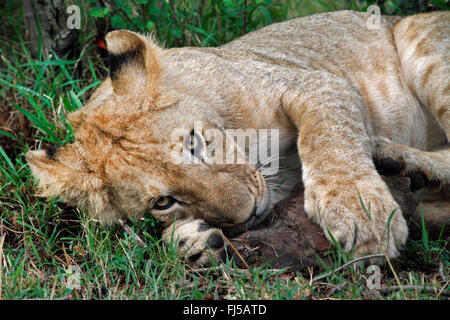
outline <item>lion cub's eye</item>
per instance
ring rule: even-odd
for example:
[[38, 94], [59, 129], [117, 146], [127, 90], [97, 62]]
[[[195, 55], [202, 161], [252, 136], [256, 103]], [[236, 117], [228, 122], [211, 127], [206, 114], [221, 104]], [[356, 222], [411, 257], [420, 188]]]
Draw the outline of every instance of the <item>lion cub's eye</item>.
[[152, 209], [157, 210], [166, 210], [172, 207], [176, 202], [176, 201], [173, 197], [167, 196], [163, 196], [158, 199], [158, 200], [154, 205]]

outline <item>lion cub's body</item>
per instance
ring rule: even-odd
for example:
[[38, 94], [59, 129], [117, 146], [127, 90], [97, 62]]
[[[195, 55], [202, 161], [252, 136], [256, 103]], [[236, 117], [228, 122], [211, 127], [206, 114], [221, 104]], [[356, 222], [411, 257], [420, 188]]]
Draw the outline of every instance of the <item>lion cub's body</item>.
[[[167, 51], [168, 64], [177, 66], [179, 73], [185, 76], [186, 86], [203, 87], [212, 102], [220, 98], [234, 101], [219, 109], [228, 127], [281, 128], [286, 135], [280, 140], [294, 142], [297, 134], [293, 124], [279, 108], [281, 95], [291, 87], [299, 88], [312, 73], [323, 72], [324, 81], [328, 74], [331, 81], [337, 77], [343, 78], [356, 87], [365, 101], [365, 120], [372, 135], [381, 135], [397, 143], [424, 150], [432, 150], [446, 142], [446, 134], [426, 107], [420, 105], [420, 101], [414, 94], [414, 90], [407, 81], [410, 76], [405, 76], [401, 59], [414, 55], [416, 61], [426, 58], [416, 47], [428, 37], [445, 32], [437, 22], [428, 30], [422, 30], [420, 37], [414, 28], [406, 26], [406, 30], [396, 40], [392, 32], [393, 23], [399, 21], [400, 17], [382, 17], [380, 29], [371, 30], [366, 27], [367, 14], [345, 11], [319, 14], [275, 24], [251, 33], [218, 48], [191, 48], [171, 49]], [[422, 62], [423, 66], [417, 75], [423, 79], [434, 65]], [[404, 58], [397, 51], [397, 42], [411, 46], [411, 52], [404, 52]], [[443, 25], [449, 23], [448, 14], [443, 13], [435, 19]], [[334, 89], [321, 82], [320, 90]], [[448, 81], [447, 74], [441, 74], [441, 81]]]
[[[172, 195], [181, 203], [175, 214], [187, 221], [201, 219], [218, 226], [242, 223], [254, 212], [270, 211], [264, 179], [250, 166], [221, 165], [206, 168], [171, 164], [167, 150], [150, 146], [167, 144], [174, 128], [191, 128], [194, 121], [199, 120], [214, 128], [280, 129], [280, 152], [298, 149], [302, 165], [302, 177], [305, 184], [305, 207], [310, 217], [333, 234], [346, 250], [356, 250], [357, 255], [386, 251], [391, 256], [397, 255], [407, 236], [406, 224], [387, 187], [375, 170], [371, 156], [390, 157], [402, 163], [404, 172], [418, 170], [429, 178], [447, 184], [450, 180], [450, 163], [447, 145], [450, 132], [449, 90], [450, 48], [450, 13], [442, 12], [406, 17], [382, 17], [379, 28], [369, 29], [366, 24], [368, 14], [344, 11], [319, 14], [271, 25], [217, 48], [175, 48], [162, 51], [143, 37], [120, 30], [108, 36], [108, 48], [112, 54], [112, 77], [98, 89], [87, 106], [72, 116], [77, 138], [75, 149], [97, 179], [82, 190], [77, 185], [56, 184], [62, 167], [44, 168], [50, 164], [41, 154], [28, 155], [29, 162], [44, 188], [52, 190], [46, 194], [60, 194], [69, 201], [88, 206], [106, 220], [132, 214], [142, 214], [145, 205], [128, 205], [129, 199], [142, 204], [156, 197]], [[370, 219], [361, 207], [360, 198], [370, 205]], [[393, 210], [397, 210], [388, 227], [387, 222]], [[64, 163], [64, 151], [56, 160]], [[148, 190], [146, 199], [138, 190]], [[102, 191], [107, 184], [109, 194]], [[168, 226], [174, 221], [167, 218]]]

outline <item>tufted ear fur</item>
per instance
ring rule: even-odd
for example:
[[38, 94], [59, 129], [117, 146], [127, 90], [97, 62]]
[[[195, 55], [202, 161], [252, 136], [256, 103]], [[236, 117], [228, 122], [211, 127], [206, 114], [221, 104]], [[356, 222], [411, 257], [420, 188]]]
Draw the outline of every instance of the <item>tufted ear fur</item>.
[[162, 49], [143, 36], [133, 32], [125, 30], [119, 30], [108, 33], [106, 37], [110, 75], [114, 92], [119, 95], [126, 95], [147, 87], [156, 87], [156, 83], [161, 75], [162, 69], [161, 63]]
[[34, 176], [39, 180], [40, 195], [46, 197], [59, 196], [69, 204], [88, 209], [93, 216], [103, 222], [109, 223], [114, 219], [114, 215], [107, 209], [107, 196], [102, 179], [89, 171], [83, 167], [83, 163], [74, 145], [66, 145], [57, 150], [46, 151], [42, 150], [27, 152], [26, 158]]

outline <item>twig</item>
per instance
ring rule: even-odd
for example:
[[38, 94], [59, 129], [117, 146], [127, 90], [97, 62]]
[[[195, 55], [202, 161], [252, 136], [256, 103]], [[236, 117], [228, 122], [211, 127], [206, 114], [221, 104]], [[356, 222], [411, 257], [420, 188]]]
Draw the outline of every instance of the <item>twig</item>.
[[[235, 252], [239, 258], [243, 263], [248, 270], [250, 271], [250, 268], [246, 261], [245, 260], [238, 251], [228, 238], [223, 234], [222, 230], [219, 229], [220, 234], [227, 243]], [[249, 273], [251, 280], [253, 277], [252, 273], [250, 272]]]
[[[206, 273], [210, 271], [221, 271], [222, 269], [222, 267], [221, 266], [217, 266], [215, 267], [196, 268], [193, 268], [189, 269], [193, 272], [201, 274], [202, 273]], [[228, 268], [234, 272], [249, 273], [249, 270], [240, 268]]]
[[[252, 272], [250, 272], [250, 268], [246, 261], [245, 260], [241, 255], [239, 252], [227, 237], [223, 234], [222, 230], [219, 229], [220, 234], [227, 243], [235, 252], [239, 258], [243, 263], [248, 270], [249, 272], [249, 276], [250, 280], [253, 280], [254, 278]], [[261, 286], [261, 287], [264, 291], [264, 295], [267, 300], [269, 297], [267, 290], [259, 276], [258, 276], [256, 277]]]
[[[443, 286], [439, 292], [436, 297], [436, 299], [443, 293], [445, 288], [446, 288], [450, 281], [447, 281], [444, 286]], [[445, 294], [445, 295], [450, 296], [450, 292], [449, 294]]]
[[444, 282], [447, 282], [447, 279], [444, 272], [443, 267], [443, 262], [444, 261], [440, 260], [439, 267], [439, 273]]
[[25, 234], [26, 232], [17, 231], [13, 229], [9, 228], [2, 224], [1, 226], [0, 224], [0, 232], [3, 232], [3, 228], [4, 229], [8, 231], [19, 234]]
[[65, 264], [64, 260], [63, 260], [57, 256], [52, 253], [52, 257], [59, 262], [64, 265]]
[[128, 254], [125, 248], [122, 243], [117, 236], [118, 235], [115, 235], [116, 237], [119, 241], [120, 246], [122, 247], [123, 251], [127, 257], [133, 272], [137, 281], [138, 286], [140, 287], [139, 279], [137, 275], [136, 271], [132, 262], [132, 260]]
[[[431, 287], [422, 285], [405, 285], [403, 286], [394, 286], [382, 287], [379, 289], [381, 294], [382, 293], [388, 293], [393, 291], [404, 290], [409, 290], [424, 291], [428, 293], [430, 293], [437, 294], [439, 289], [435, 287]], [[450, 295], [450, 292], [445, 294], [446, 296]]]
[[133, 230], [121, 219], [118, 219], [119, 223], [126, 232], [138, 243], [141, 248], [147, 248], [147, 246]]
[[[221, 271], [222, 269], [222, 267], [221, 266], [217, 266], [215, 267], [195, 268], [191, 268], [190, 271], [201, 274], [201, 273], [205, 273], [211, 271]], [[229, 270], [235, 272], [243, 273], [247, 274], [251, 274], [251, 273], [248, 269], [238, 268], [231, 268], [230, 266]], [[264, 269], [266, 270], [261, 270], [261, 274], [263, 272], [268, 272], [266, 271], [277, 273], [275, 272], [279, 272], [283, 269]], [[257, 269], [253, 270], [256, 271]]]
[[227, 281], [230, 281], [231, 278], [230, 277], [227, 272], [226, 273], [225, 267], [223, 263], [220, 264], [220, 265], [222, 272], [222, 273], [224, 277]]
[[383, 254], [375, 254], [373, 255], [369, 255], [361, 257], [360, 257], [349, 262], [340, 267], [337, 268], [332, 271], [325, 274], [324, 275], [313, 278], [310, 283], [311, 284], [319, 280], [321, 280], [355, 263], [360, 261], [369, 259], [374, 258], [378, 258], [385, 257], [385, 255]]
[[139, 29], [135, 23], [131, 20], [126, 12], [121, 8], [119, 10], [122, 15], [135, 29], [136, 30], [138, 30]]
[[[2, 299], [2, 283], [3, 275], [2, 277], [3, 269], [3, 246], [6, 235], [4, 234], [2, 234], [0, 238], [0, 299]], [[3, 222], [2, 220], [2, 224], [3, 226]], [[5, 262], [6, 264], [6, 259]]]
[[71, 294], [61, 297], [53, 299], [47, 298], [35, 298], [25, 299], [28, 300], [72, 300], [74, 297], [72, 293]]
[[31, 55], [33, 59], [37, 58], [39, 49], [38, 38], [38, 33], [37, 29], [35, 13], [37, 12], [34, 1], [32, 0], [24, 0], [23, 3], [24, 16], [24, 20], [28, 38], [31, 45]]
[[66, 264], [68, 268], [71, 265], [70, 260], [65, 248], [64, 243], [63, 243], [62, 247], [65, 259], [66, 259]]
[[403, 289], [399, 279], [396, 272], [395, 271], [391, 263], [389, 258], [386, 253], [384, 255], [393, 274], [403, 295], [405, 295], [405, 293]]

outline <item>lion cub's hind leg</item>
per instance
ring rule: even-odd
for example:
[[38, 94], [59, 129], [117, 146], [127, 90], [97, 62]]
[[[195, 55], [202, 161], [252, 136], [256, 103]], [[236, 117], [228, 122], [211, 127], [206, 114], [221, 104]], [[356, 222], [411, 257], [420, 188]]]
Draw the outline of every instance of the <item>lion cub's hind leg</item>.
[[[445, 133], [448, 141], [450, 137], [450, 12], [444, 11], [411, 16], [404, 18], [395, 25], [393, 33], [404, 76], [409, 87], [422, 104], [429, 109]], [[375, 158], [382, 159], [390, 158], [400, 163], [401, 167], [401, 173], [407, 175], [415, 174], [424, 175], [429, 182], [438, 182], [438, 186], [427, 186], [415, 192], [419, 199], [423, 201], [423, 211], [426, 224], [432, 228], [439, 230], [450, 221], [450, 171], [450, 146], [447, 141], [440, 150], [424, 151], [380, 140], [377, 145]], [[420, 221], [419, 213], [414, 219]], [[432, 146], [435, 141], [430, 141]]]
[[401, 61], [402, 70], [409, 87], [424, 106], [427, 106], [443, 128], [446, 134], [448, 139], [450, 139], [450, 12], [443, 11], [437, 12], [410, 16], [403, 19], [396, 24], [393, 30], [394, 37], [399, 57]]
[[379, 139], [376, 144], [376, 149], [374, 157], [378, 168], [381, 172], [387, 175], [401, 175], [408, 176], [411, 180], [411, 188], [417, 200], [421, 202], [421, 209], [417, 209], [412, 218], [415, 224], [411, 230], [411, 235], [420, 234], [420, 228], [422, 221], [422, 212], [427, 230], [436, 238], [444, 227], [444, 234], [448, 236], [450, 221], [450, 148], [427, 152], [391, 142], [386, 139]]
[[392, 167], [399, 166], [398, 171], [400, 174], [405, 175], [416, 173], [424, 175], [429, 182], [435, 182], [447, 185], [450, 184], [450, 148], [446, 146], [441, 150], [429, 151], [425, 151], [399, 144], [394, 143], [387, 139], [383, 138], [376, 139], [374, 157], [380, 161], [385, 161], [389, 159], [393, 160]]

